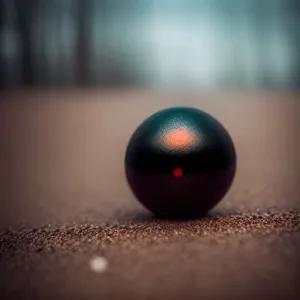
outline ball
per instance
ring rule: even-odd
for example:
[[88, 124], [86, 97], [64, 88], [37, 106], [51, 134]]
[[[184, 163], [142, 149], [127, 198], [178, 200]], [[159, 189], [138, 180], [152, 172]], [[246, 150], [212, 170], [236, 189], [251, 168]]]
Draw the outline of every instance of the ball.
[[191, 107], [174, 107], [159, 111], [148, 118], [135, 130], [127, 146], [125, 157], [125, 172], [128, 183], [133, 193], [140, 202], [156, 216], [167, 218], [195, 218], [202, 217], [222, 199], [229, 189], [234, 179], [236, 168], [236, 151], [232, 140], [226, 129], [214, 118], [206, 112]]

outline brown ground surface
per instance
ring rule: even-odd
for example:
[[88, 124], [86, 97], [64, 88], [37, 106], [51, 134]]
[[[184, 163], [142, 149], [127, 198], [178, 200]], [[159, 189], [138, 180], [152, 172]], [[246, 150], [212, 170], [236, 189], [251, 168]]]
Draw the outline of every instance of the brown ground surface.
[[[298, 121], [300, 110], [300, 95], [284, 93], [196, 93], [122, 90], [116, 91], [94, 89], [84, 90], [2, 92], [0, 106], [0, 202], [0, 299], [9, 299], [299, 299], [300, 253], [299, 146]], [[125, 181], [123, 166], [125, 147], [133, 131], [141, 121], [157, 110], [174, 105], [194, 106], [209, 112], [222, 122], [232, 135], [238, 153], [238, 170], [233, 186], [225, 198], [205, 219], [181, 221], [157, 220], [145, 211], [134, 199]], [[104, 256], [108, 262], [108, 269], [102, 273], [93, 272], [88, 263], [94, 256]]]

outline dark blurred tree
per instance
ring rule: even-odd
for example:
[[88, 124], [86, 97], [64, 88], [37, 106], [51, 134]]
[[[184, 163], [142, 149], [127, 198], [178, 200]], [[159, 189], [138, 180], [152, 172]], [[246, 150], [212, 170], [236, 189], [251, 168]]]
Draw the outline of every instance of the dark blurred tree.
[[21, 43], [21, 83], [25, 85], [33, 85], [35, 82], [34, 58], [34, 54], [32, 50], [32, 26], [36, 20], [36, 11], [37, 5], [39, 0], [25, 0], [27, 1], [19, 0], [14, 0], [14, 4], [16, 15], [16, 27], [18, 30]]
[[89, 77], [90, 70], [89, 66], [90, 62], [89, 55], [90, 57], [91, 27], [91, 0], [77, 0], [78, 6], [77, 25], [78, 23], [77, 40], [77, 53], [76, 51], [77, 59], [76, 63], [77, 65], [77, 83], [80, 85], [86, 85], [90, 82]]
[[34, 37], [38, 39], [39, 54], [40, 56], [36, 58], [39, 61], [37, 69], [38, 73], [38, 78], [35, 78], [36, 83], [42, 85], [50, 84], [49, 83], [49, 71], [50, 73], [49, 59], [46, 52], [47, 47], [48, 43], [48, 37], [46, 29], [47, 29], [47, 15], [49, 15], [49, 11], [51, 10], [51, 6], [52, 2], [48, 1], [38, 1], [37, 8], [37, 13], [39, 16], [39, 24], [37, 24], [39, 27], [39, 34]]
[[[4, 60], [3, 53], [0, 52], [0, 87], [1, 89], [4, 85], [5, 79], [4, 81], [5, 76], [4, 65]], [[4, 0], [0, 0], [0, 35], [1, 37], [3, 32], [4, 26], [4, 13], [5, 9], [4, 4]], [[0, 49], [4, 48], [2, 46], [3, 41], [4, 40], [0, 39]]]

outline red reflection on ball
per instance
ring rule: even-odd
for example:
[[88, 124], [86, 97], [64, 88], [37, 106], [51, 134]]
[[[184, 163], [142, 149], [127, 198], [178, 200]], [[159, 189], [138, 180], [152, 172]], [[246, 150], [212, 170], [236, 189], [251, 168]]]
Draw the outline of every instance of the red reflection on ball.
[[183, 172], [182, 173], [182, 169], [180, 168], [175, 168], [173, 172], [174, 176], [177, 177], [181, 177]]

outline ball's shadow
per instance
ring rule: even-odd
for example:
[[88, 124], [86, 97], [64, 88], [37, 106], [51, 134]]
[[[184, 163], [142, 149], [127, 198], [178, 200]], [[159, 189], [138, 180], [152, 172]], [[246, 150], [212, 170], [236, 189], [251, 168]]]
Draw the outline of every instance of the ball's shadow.
[[229, 217], [232, 213], [223, 213], [217, 210], [212, 210], [206, 214], [196, 217], [186, 217], [182, 216], [180, 217], [176, 216], [172, 217], [168, 217], [155, 215], [147, 211], [140, 211], [136, 212], [132, 218], [132, 223], [147, 223], [162, 222], [160, 221], [167, 222], [177, 222], [175, 221], [182, 222], [194, 221], [198, 220], [217, 219]]

